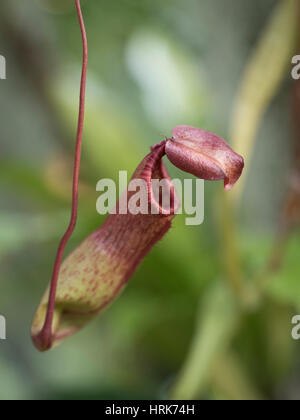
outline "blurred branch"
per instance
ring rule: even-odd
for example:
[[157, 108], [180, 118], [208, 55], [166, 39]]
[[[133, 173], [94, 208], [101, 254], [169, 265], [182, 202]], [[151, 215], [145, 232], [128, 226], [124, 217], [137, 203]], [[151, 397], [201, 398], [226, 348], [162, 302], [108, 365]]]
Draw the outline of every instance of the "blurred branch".
[[224, 354], [218, 359], [216, 361], [213, 368], [212, 377], [212, 386], [219, 391], [229, 400], [249, 400], [254, 401], [263, 399], [262, 395], [257, 391], [249, 380], [247, 373], [244, 371], [243, 367], [235, 354], [230, 352]]
[[[237, 233], [235, 233], [233, 219], [237, 201], [240, 197], [245, 184], [254, 147], [255, 138], [262, 118], [271, 101], [279, 89], [292, 55], [297, 35], [297, 20], [298, 0], [281, 0], [275, 10], [247, 66], [239, 91], [232, 121], [231, 133], [233, 146], [239, 153], [243, 155], [246, 161], [245, 171], [242, 178], [236, 186], [228, 200], [226, 199], [220, 215], [220, 221], [222, 237], [226, 258], [227, 272], [234, 285], [238, 284], [238, 280], [241, 276], [240, 269], [237, 265], [238, 259]], [[289, 233], [292, 227], [288, 221], [287, 213], [298, 215], [297, 207], [300, 208], [300, 203], [292, 192], [285, 207], [283, 219], [272, 251], [268, 261], [252, 284], [251, 289], [247, 288], [242, 289], [241, 282], [239, 287], [243, 294], [242, 300], [250, 304], [256, 304], [261, 289], [266, 280], [280, 265], [280, 260], [283, 256], [285, 246], [288, 241]], [[229, 228], [231, 235], [227, 233]]]
[[219, 283], [212, 287], [206, 297], [203, 307], [199, 313], [195, 334], [190, 350], [182, 370], [175, 384], [170, 392], [171, 398], [175, 400], [180, 399], [188, 400], [198, 398], [204, 390], [210, 377], [215, 361], [227, 348], [236, 329], [236, 325], [239, 319], [239, 315], [237, 309], [234, 298], [229, 291], [225, 288], [223, 283]]
[[238, 244], [238, 237], [237, 224], [234, 222], [235, 218], [235, 210], [226, 192], [221, 191], [217, 198], [216, 208], [219, 233], [219, 240], [223, 262], [225, 278], [231, 290], [234, 294], [237, 301], [242, 307], [247, 303], [249, 295], [248, 291], [244, 282], [244, 275], [241, 255]]
[[237, 208], [236, 203], [244, 187], [254, 147], [255, 138], [262, 118], [271, 101], [277, 92], [284, 77], [296, 36], [297, 24], [296, 13], [298, 0], [281, 0], [272, 15], [270, 20], [249, 61], [246, 66], [245, 73], [242, 79], [237, 97], [234, 113], [232, 118], [231, 133], [233, 148], [245, 158], [246, 163], [243, 175], [229, 196], [222, 193], [220, 201], [217, 206], [222, 249], [227, 280], [242, 305], [251, 306], [257, 302], [257, 294], [254, 288], [245, 284], [241, 257], [239, 249], [237, 225], [235, 221]]
[[[283, 209], [277, 233], [268, 261], [254, 280], [254, 284], [260, 292], [262, 292], [275, 272], [279, 270], [282, 264], [291, 235], [300, 223], [300, 80], [294, 82], [294, 85], [292, 99], [292, 112], [294, 127], [294, 141], [293, 166], [290, 175], [290, 181], [288, 187], [288, 191], [286, 195], [286, 199], [283, 205]], [[298, 8], [295, 14], [298, 19], [298, 23], [300, 23], [300, 5], [298, 1]], [[300, 54], [300, 37], [298, 50]]]
[[244, 188], [252, 157], [256, 136], [262, 119], [266, 110], [277, 93], [283, 80], [286, 75], [286, 71], [290, 63], [296, 40], [298, 28], [297, 21], [297, 14], [298, 0], [280, 0], [273, 13], [250, 59], [247, 64], [241, 84], [238, 93], [231, 125], [231, 137], [234, 150], [245, 158], [245, 168], [243, 176], [239, 181], [232, 193], [231, 198], [232, 196], [237, 203], [240, 198]]
[[[198, 321], [194, 338], [186, 361], [176, 383], [171, 391], [172, 399], [190, 399], [197, 398], [203, 391], [211, 375], [214, 375], [214, 379], [223, 392], [240, 396], [247, 395], [249, 399], [261, 399], [244, 380], [242, 374], [234, 359], [226, 357], [226, 349], [233, 337], [243, 309], [250, 308], [257, 304], [257, 290], [252, 284], [250, 288], [245, 282], [241, 255], [239, 249], [237, 228], [235, 223], [236, 209], [236, 202], [243, 190], [244, 183], [240, 180], [229, 199], [223, 192], [217, 207], [222, 250], [224, 254], [224, 265], [226, 277], [231, 288], [224, 290], [220, 289], [212, 291], [209, 300], [210, 304], [205, 306], [201, 317]], [[232, 121], [231, 135], [234, 149], [246, 159], [246, 168], [249, 168], [254, 146], [255, 137], [264, 114], [272, 99], [278, 91], [285, 74], [294, 46], [297, 30], [297, 0], [281, 0], [276, 8], [258, 45], [247, 67], [239, 92], [234, 115]], [[280, 235], [275, 247], [271, 258], [267, 265], [267, 272], [278, 260], [278, 255], [282, 255], [282, 250], [286, 240], [286, 233]], [[222, 374], [216, 376], [215, 364], [218, 360]], [[235, 374], [235, 383], [227, 381], [223, 378]], [[236, 388], [236, 383], [241, 383], [241, 389]], [[243, 177], [245, 183], [247, 171]], [[265, 271], [262, 278], [265, 278]]]

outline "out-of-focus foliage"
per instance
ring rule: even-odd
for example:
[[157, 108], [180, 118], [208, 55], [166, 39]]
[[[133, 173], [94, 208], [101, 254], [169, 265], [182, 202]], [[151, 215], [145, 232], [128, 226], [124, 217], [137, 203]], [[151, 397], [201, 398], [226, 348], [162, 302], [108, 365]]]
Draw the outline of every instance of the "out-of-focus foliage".
[[240, 87], [238, 97], [232, 122], [231, 133], [232, 145], [236, 151], [247, 158], [245, 168], [244, 177], [235, 190], [234, 195], [238, 195], [243, 190], [245, 177], [248, 174], [252, 155], [253, 143], [258, 130], [258, 126], [273, 97], [277, 94], [280, 84], [285, 77], [289, 69], [290, 59], [294, 52], [297, 39], [298, 16], [297, 15], [297, 0], [284, 0], [278, 2], [278, 6], [273, 13], [261, 39], [255, 49], [250, 61], [246, 67], [245, 74]]
[[292, 304], [299, 309], [300, 307], [300, 286], [298, 281], [299, 265], [297, 258], [300, 254], [300, 248], [299, 239], [297, 235], [295, 235], [291, 238], [281, 270], [275, 275], [273, 280], [269, 287], [272, 294], [280, 301], [285, 303]]
[[[197, 227], [184, 226], [184, 216], [178, 216], [170, 232], [143, 263], [120, 299], [95, 322], [51, 353], [40, 355], [33, 347], [29, 337], [30, 324], [41, 294], [49, 280], [58, 241], [68, 222], [72, 164], [77, 115], [81, 60], [81, 42], [73, 0], [11, 0], [2, 5], [0, 20], [0, 54], [6, 55], [8, 80], [0, 81], [1, 130], [0, 149], [0, 268], [1, 277], [0, 313], [7, 317], [8, 341], [0, 341], [0, 399], [18, 399], [163, 398], [167, 397], [225, 399], [293, 398], [300, 395], [300, 384], [297, 378], [300, 344], [291, 339], [291, 320], [300, 308], [299, 265], [300, 239], [296, 228], [288, 242], [281, 268], [269, 277], [262, 292], [256, 288], [256, 281], [268, 261], [278, 229], [292, 163], [293, 147], [290, 102], [292, 87], [289, 65], [294, 35], [292, 23], [279, 16], [279, 3], [291, 6], [294, 1], [256, 0], [164, 0], [82, 0], [89, 41], [89, 68], [78, 227], [68, 247], [67, 253], [104, 221], [96, 212], [96, 184], [101, 177], [118, 179], [118, 170], [133, 171], [152, 145], [171, 133], [174, 124], [190, 124], [215, 132], [230, 141], [230, 127], [241, 122], [231, 120], [236, 97], [249, 64], [256, 73], [257, 45], [263, 45], [262, 37], [272, 20], [282, 25], [282, 34], [278, 36], [280, 66], [264, 78], [263, 64], [259, 59], [260, 79], [267, 87], [271, 77], [280, 74], [283, 83], [272, 83], [272, 93], [259, 109], [250, 129], [253, 134], [252, 154], [239, 212], [222, 218], [226, 210], [218, 185], [206, 183], [204, 225]], [[173, 177], [183, 177], [182, 172], [169, 168]], [[274, 67], [267, 54], [265, 68]], [[263, 93], [262, 86], [257, 86], [256, 95]], [[243, 147], [235, 137], [236, 148]]]

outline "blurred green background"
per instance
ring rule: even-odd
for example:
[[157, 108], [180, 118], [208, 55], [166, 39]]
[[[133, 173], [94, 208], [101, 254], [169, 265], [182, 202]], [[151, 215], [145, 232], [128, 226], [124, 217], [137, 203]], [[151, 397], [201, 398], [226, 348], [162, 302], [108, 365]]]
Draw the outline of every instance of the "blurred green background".
[[[7, 318], [7, 341], [0, 341], [0, 399], [152, 399], [166, 398], [207, 399], [300, 399], [300, 343], [291, 339], [292, 317], [300, 312], [299, 165], [299, 133], [293, 121], [300, 118], [300, 105], [293, 99], [296, 85], [291, 76], [291, 57], [297, 53], [297, 0], [84, 0], [82, 4], [89, 41], [89, 67], [78, 226], [68, 246], [67, 253], [103, 222], [96, 212], [96, 182], [102, 178], [118, 179], [118, 170], [133, 171], [152, 145], [171, 134], [172, 126], [180, 124], [194, 125], [222, 135], [245, 157], [246, 170], [236, 191], [223, 194], [221, 183], [206, 183], [204, 224], [197, 227], [184, 226], [184, 216], [177, 216], [173, 228], [144, 261], [119, 300], [97, 320], [52, 352], [40, 355], [32, 345], [29, 332], [34, 312], [49, 280], [58, 242], [68, 223], [70, 207], [71, 178], [81, 65], [81, 40], [73, 0], [6, 0], [0, 8], [0, 53], [7, 59], [7, 80], [0, 80], [0, 268], [1, 278], [0, 313]], [[171, 177], [186, 177], [170, 166]]]

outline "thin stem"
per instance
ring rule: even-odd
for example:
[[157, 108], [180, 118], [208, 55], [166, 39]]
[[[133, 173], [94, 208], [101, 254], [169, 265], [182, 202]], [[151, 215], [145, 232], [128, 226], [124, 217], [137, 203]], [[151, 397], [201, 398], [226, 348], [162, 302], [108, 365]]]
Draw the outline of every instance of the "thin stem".
[[80, 91], [79, 112], [77, 133], [74, 164], [73, 181], [71, 219], [66, 232], [62, 238], [58, 248], [53, 270], [51, 282], [47, 313], [44, 326], [40, 334], [39, 340], [45, 350], [49, 349], [51, 347], [52, 335], [52, 326], [54, 313], [58, 279], [59, 274], [65, 248], [76, 226], [78, 209], [78, 188], [80, 167], [83, 129], [84, 122], [85, 106], [86, 83], [87, 73], [88, 51], [87, 37], [82, 13], [81, 9], [80, 0], [75, 0], [76, 8], [82, 36], [83, 48], [83, 59]]

